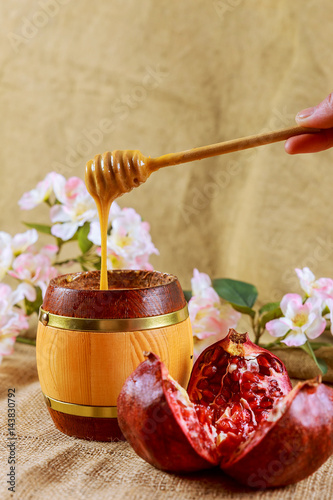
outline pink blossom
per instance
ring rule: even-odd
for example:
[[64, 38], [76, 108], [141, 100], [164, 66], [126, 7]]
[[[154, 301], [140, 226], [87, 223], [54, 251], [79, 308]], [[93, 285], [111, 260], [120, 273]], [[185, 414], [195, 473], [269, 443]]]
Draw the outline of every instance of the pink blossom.
[[23, 233], [18, 233], [12, 238], [10, 234], [2, 231], [0, 231], [0, 280], [3, 279], [7, 272], [10, 268], [13, 260], [16, 256], [28, 249], [38, 240], [38, 233], [34, 228]]
[[27, 250], [29, 250], [32, 245], [37, 242], [38, 238], [38, 234], [36, 230], [34, 229], [30, 229], [23, 233], [19, 233], [15, 235], [12, 239], [11, 244], [14, 255], [17, 255], [26, 251]]
[[300, 281], [301, 288], [306, 292], [307, 296], [312, 297], [317, 297], [322, 300], [322, 308], [326, 307], [325, 306], [325, 301], [330, 298], [333, 298], [333, 280], [329, 278], [324, 277], [317, 280], [314, 275], [309, 268], [306, 267], [301, 270], [301, 269], [296, 268], [295, 271]]
[[87, 194], [87, 191], [83, 180], [77, 177], [72, 177], [67, 180], [62, 175], [58, 175], [54, 180], [53, 187], [56, 198], [60, 203], [66, 205], [73, 204], [78, 197]]
[[200, 272], [195, 268], [191, 282], [193, 295], [188, 304], [194, 339], [194, 354], [195, 358], [208, 346], [226, 337], [230, 328], [235, 328], [241, 316], [241, 314], [233, 309], [231, 305], [221, 300], [219, 296], [213, 288], [211, 281], [208, 275]]
[[97, 218], [97, 209], [94, 201], [87, 191], [83, 181], [75, 176], [67, 180], [58, 178], [54, 184], [54, 190], [57, 198], [60, 203], [53, 206], [50, 211], [51, 222], [54, 224], [51, 229], [51, 233], [55, 236], [60, 238], [64, 241], [71, 239], [75, 234], [77, 230], [87, 222], [91, 222]]
[[30, 299], [32, 301], [36, 299], [36, 291], [35, 287], [40, 287], [44, 296], [49, 281], [58, 275], [58, 270], [52, 266], [52, 262], [51, 258], [56, 254], [57, 247], [53, 245], [48, 245], [41, 249], [40, 253], [27, 252], [20, 255], [15, 259], [12, 265], [12, 270], [8, 272], [9, 275], [24, 282], [29, 289]]
[[[158, 254], [158, 251], [152, 242], [150, 234], [150, 227], [147, 222], [143, 222], [140, 215], [133, 208], [127, 208], [121, 209], [117, 206], [113, 208], [111, 217], [112, 223], [112, 229], [110, 234], [107, 239], [108, 251], [108, 269], [115, 269], [125, 268], [132, 269], [143, 269], [152, 270], [152, 266], [149, 262], [149, 258], [151, 254]], [[99, 222], [92, 222], [88, 238], [95, 244], [99, 246], [101, 242]], [[96, 251], [100, 256], [100, 247]]]
[[54, 180], [58, 176], [63, 177], [59, 174], [52, 172], [47, 174], [44, 180], [40, 181], [35, 188], [23, 194], [18, 203], [22, 210], [30, 210], [34, 208], [45, 201], [47, 201], [52, 193]]
[[308, 339], [315, 339], [325, 330], [326, 324], [326, 320], [322, 317], [320, 300], [314, 297], [308, 299], [303, 305], [302, 297], [297, 294], [286, 294], [281, 301], [280, 306], [284, 316], [280, 318], [270, 321], [266, 324], [266, 328], [271, 335], [275, 337], [284, 337], [281, 341], [289, 346], [298, 346], [303, 345]]
[[27, 329], [29, 326], [27, 318], [22, 309], [20, 309], [15, 305], [23, 298], [21, 292], [17, 293], [13, 292], [10, 286], [0, 282], [0, 364], [4, 355], [8, 355], [12, 353], [15, 341], [15, 337], [23, 330]]

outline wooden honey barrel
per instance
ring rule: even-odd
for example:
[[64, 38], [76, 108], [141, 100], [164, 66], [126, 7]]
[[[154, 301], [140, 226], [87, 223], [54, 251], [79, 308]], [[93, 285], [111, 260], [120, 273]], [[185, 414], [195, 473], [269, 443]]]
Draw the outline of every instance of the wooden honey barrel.
[[108, 290], [99, 290], [100, 271], [93, 271], [59, 276], [50, 282], [40, 311], [37, 335], [37, 366], [40, 383], [48, 409], [57, 428], [68, 435], [90, 440], [107, 441], [123, 438], [117, 422], [117, 398], [124, 382], [133, 370], [145, 359], [144, 352], [151, 351], [158, 355], [168, 368], [170, 373], [183, 387], [187, 386], [192, 367], [193, 349], [193, 339], [186, 301], [176, 276], [151, 271], [115, 270], [108, 272]]

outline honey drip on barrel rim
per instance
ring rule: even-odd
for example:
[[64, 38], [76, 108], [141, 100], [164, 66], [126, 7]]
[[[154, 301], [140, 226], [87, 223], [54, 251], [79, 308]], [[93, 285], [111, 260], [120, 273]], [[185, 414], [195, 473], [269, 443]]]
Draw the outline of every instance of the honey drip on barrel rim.
[[107, 234], [109, 213], [112, 202], [123, 194], [130, 191], [134, 188], [145, 182], [153, 170], [149, 170], [148, 165], [149, 158], [144, 157], [139, 151], [135, 150], [106, 152], [102, 155], [96, 155], [93, 160], [88, 161], [85, 172], [85, 182], [87, 190], [94, 199], [98, 210], [101, 232], [101, 269], [100, 290], [108, 290], [107, 259]]

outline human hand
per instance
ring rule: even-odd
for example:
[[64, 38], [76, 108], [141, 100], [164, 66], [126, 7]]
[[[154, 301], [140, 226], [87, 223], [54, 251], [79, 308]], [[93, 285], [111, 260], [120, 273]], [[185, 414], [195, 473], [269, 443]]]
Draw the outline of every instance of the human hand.
[[285, 151], [290, 154], [307, 153], [319, 152], [333, 147], [333, 93], [331, 93], [319, 104], [317, 106], [300, 111], [296, 116], [296, 121], [299, 126], [306, 127], [311, 127], [325, 129], [330, 129], [314, 134], [306, 134], [290, 138], [285, 142]]

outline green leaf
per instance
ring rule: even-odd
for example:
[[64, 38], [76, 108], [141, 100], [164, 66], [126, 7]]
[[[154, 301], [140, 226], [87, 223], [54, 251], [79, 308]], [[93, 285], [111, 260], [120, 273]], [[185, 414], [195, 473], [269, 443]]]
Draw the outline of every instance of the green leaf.
[[320, 369], [323, 375], [327, 374], [328, 368], [327, 364], [326, 364], [325, 360], [322, 359], [317, 357], [317, 362]]
[[51, 235], [51, 226], [34, 223], [30, 223], [24, 222], [22, 223], [27, 227], [32, 229], [36, 229], [39, 232]]
[[36, 286], [36, 297], [35, 301], [32, 302], [25, 298], [24, 302], [25, 306], [26, 314], [29, 316], [35, 312], [38, 314], [38, 311], [43, 302], [42, 292], [40, 288]]
[[213, 280], [213, 286], [217, 293], [224, 299], [228, 302], [236, 306], [251, 308], [254, 304], [258, 296], [258, 292], [255, 286], [248, 283], [236, 280], [223, 278]]
[[310, 341], [311, 347], [314, 349], [312, 350], [316, 350], [322, 347], [333, 347], [332, 343], [324, 342], [320, 342]]
[[189, 302], [189, 300], [190, 300], [192, 296], [192, 292], [188, 290], [183, 290], [184, 295], [187, 302]]
[[274, 319], [275, 319], [279, 318], [283, 316], [282, 309], [281, 311], [280, 307], [277, 307], [277, 308], [270, 311], [263, 315], [260, 320], [260, 325], [263, 329], [265, 327], [266, 323]]
[[306, 352], [310, 355], [321, 372], [324, 376], [327, 372], [328, 368], [326, 363], [323, 359], [319, 358], [317, 358], [315, 354], [309, 341], [306, 341], [305, 345], [299, 346]]
[[231, 303], [230, 303], [233, 308], [237, 311], [243, 314], [245, 314], [250, 316], [253, 318], [255, 317], [256, 311], [250, 308], [251, 307], [243, 306], [239, 306], [235, 304]]
[[271, 302], [264, 305], [259, 309], [259, 313], [260, 315], [264, 312], [268, 312], [276, 309], [279, 308], [280, 304], [280, 302]]
[[78, 231], [78, 242], [81, 252], [84, 254], [89, 251], [93, 244], [89, 239], [88, 241], [88, 236], [90, 229], [90, 223], [86, 222]]

